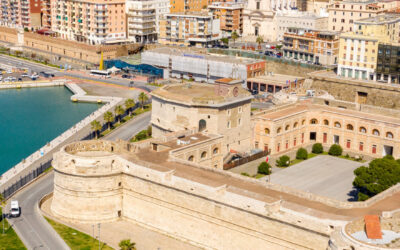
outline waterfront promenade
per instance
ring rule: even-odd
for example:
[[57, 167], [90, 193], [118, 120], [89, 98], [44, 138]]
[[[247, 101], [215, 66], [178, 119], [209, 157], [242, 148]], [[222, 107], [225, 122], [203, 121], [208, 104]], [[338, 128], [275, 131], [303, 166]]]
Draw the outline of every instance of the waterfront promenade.
[[[62, 146], [73, 141], [80, 140], [88, 136], [91, 132], [90, 123], [94, 120], [102, 120], [102, 115], [106, 112], [113, 109], [118, 104], [122, 102], [123, 98], [118, 97], [92, 96], [87, 96], [85, 91], [81, 89], [78, 85], [64, 80], [56, 80], [51, 82], [40, 82], [21, 84], [8, 84], [3, 88], [41, 87], [60, 86], [64, 85], [71, 90], [74, 94], [71, 98], [71, 100], [90, 102], [107, 102], [101, 108], [95, 111], [51, 141], [26, 158], [3, 174], [0, 178], [0, 191], [7, 198], [28, 182], [32, 180], [43, 171], [42, 166], [48, 167], [52, 158], [53, 153], [58, 151]], [[41, 172], [36, 171], [39, 167]]]

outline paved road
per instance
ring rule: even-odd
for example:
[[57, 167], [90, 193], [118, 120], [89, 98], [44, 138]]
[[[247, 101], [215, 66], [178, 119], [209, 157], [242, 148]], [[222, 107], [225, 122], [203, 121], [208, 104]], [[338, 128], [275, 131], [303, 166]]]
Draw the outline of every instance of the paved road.
[[[15, 195], [14, 199], [20, 201], [21, 211], [21, 217], [12, 219], [10, 221], [17, 233], [28, 249], [55, 249], [60, 250], [65, 249], [69, 249], [64, 242], [45, 220], [41, 215], [38, 206], [38, 201], [45, 195], [53, 191], [53, 187], [53, 172], [41, 178], [31, 185], [26, 187]], [[147, 112], [131, 120], [104, 138], [109, 140], [124, 139], [128, 139], [135, 133], [144, 129], [148, 126], [150, 119], [150, 112]]]

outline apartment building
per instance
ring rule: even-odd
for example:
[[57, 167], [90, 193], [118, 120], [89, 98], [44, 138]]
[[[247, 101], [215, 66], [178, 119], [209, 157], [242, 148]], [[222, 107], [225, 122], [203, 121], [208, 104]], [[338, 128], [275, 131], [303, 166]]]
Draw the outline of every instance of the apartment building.
[[41, 26], [45, 28], [51, 28], [51, 0], [41, 0], [41, 9], [42, 15]]
[[[384, 74], [382, 74], [383, 66], [380, 66], [380, 71], [379, 78], [376, 70], [378, 62], [378, 53], [382, 54], [388, 52], [381, 47], [380, 53], [379, 51], [379, 44], [386, 44], [399, 43], [399, 36], [400, 14], [384, 14], [379, 16], [363, 19], [355, 22], [354, 31], [342, 34], [340, 38], [339, 61], [337, 74], [343, 76], [343, 77], [384, 81]], [[385, 81], [390, 82], [392, 78], [388, 76]], [[391, 57], [391, 51], [387, 54]]]
[[338, 59], [339, 47], [339, 35], [337, 32], [323, 31], [309, 31], [302, 29], [289, 29], [289, 32], [284, 34], [284, 48], [283, 46], [284, 56], [287, 58], [311, 62], [328, 66], [337, 64]]
[[319, 16], [312, 13], [305, 12], [301, 12], [296, 10], [291, 10], [293, 11], [280, 12], [276, 14], [274, 19], [276, 30], [275, 28], [276, 37], [275, 39], [279, 41], [283, 40], [284, 33], [288, 32], [289, 28], [300, 28], [308, 30], [328, 30], [328, 16]]
[[209, 12], [210, 11], [215, 19], [220, 19], [220, 28], [223, 33], [230, 34], [235, 31], [239, 34], [243, 34], [243, 13], [244, 5], [243, 3], [229, 2], [214, 2], [208, 5]]
[[179, 13], [187, 11], [190, 12], [198, 12], [202, 10], [202, 9], [206, 9], [208, 4], [208, 0], [171, 0], [170, 3], [170, 13]]
[[398, 1], [392, 0], [394, 1], [388, 0], [384, 1], [368, 0], [359, 1], [351, 0], [345, 0], [343, 1], [336, 1], [329, 5], [328, 9], [329, 17], [329, 30], [336, 31], [344, 32], [348, 32], [353, 31], [354, 22], [358, 20], [371, 17], [375, 17], [376, 15], [384, 13], [386, 11], [394, 9], [398, 5]]
[[112, 1], [98, 0], [94, 0], [89, 2], [80, 0], [76, 1], [68, 0], [51, 0], [51, 7], [52, 12], [51, 21], [51, 29], [57, 33], [61, 37], [65, 39], [85, 42], [89, 44], [96, 44], [107, 43], [126, 39], [126, 27], [125, 4], [125, 0], [116, 0]]
[[41, 27], [41, 0], [1, 0], [0, 2], [1, 6], [0, 11], [0, 24], [4, 26], [13, 27], [18, 27], [37, 28]]
[[214, 19], [211, 13], [205, 12], [194, 12], [192, 13], [189, 12], [185, 13], [174, 13], [166, 14], [161, 18], [160, 23], [159, 43], [164, 44], [187, 45], [201, 47], [215, 43], [220, 37], [220, 23], [219, 19]]

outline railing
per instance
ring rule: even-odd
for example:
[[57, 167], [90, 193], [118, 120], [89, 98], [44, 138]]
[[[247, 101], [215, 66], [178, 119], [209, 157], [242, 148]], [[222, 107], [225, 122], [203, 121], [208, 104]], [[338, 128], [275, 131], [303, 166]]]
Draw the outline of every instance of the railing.
[[261, 152], [242, 158], [238, 159], [240, 160], [235, 160], [229, 163], [224, 164], [223, 167], [224, 170], [227, 170], [249, 162], [260, 158], [268, 155], [269, 152], [267, 151], [261, 151]]

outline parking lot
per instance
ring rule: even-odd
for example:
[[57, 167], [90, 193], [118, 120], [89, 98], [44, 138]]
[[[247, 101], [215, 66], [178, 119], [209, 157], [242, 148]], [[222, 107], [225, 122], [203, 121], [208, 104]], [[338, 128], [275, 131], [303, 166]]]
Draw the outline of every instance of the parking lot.
[[54, 77], [54, 74], [47, 73], [45, 72], [28, 72], [31, 70], [15, 70], [17, 69], [11, 70], [1, 70], [0, 68], [0, 83], [12, 82], [33, 81], [37, 80], [40, 78], [49, 78]]
[[290, 187], [301, 190], [343, 201], [349, 201], [354, 200], [355, 192], [352, 183], [355, 177], [353, 171], [360, 166], [368, 164], [325, 155], [320, 155], [284, 169], [271, 175], [271, 182], [277, 184]]

